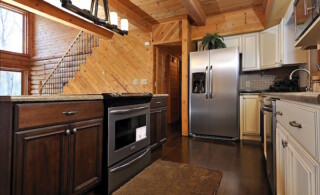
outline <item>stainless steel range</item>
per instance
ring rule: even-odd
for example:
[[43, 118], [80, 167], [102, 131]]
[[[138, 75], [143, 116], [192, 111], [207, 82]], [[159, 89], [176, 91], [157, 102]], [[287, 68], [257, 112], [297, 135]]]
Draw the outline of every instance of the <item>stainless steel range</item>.
[[104, 189], [107, 185], [107, 191], [109, 195], [111, 193], [147, 166], [151, 160], [151, 152], [149, 147], [150, 143], [150, 102], [153, 94], [104, 94], [104, 104], [106, 116], [104, 121], [104, 140], [103, 165], [105, 166], [103, 176], [104, 174]]

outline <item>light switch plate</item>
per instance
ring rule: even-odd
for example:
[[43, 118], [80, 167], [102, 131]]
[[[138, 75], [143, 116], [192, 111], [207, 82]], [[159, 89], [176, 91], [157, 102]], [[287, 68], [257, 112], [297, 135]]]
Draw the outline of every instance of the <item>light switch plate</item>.
[[141, 79], [141, 84], [145, 85], [146, 83], [147, 85], [147, 79]]
[[137, 85], [138, 83], [138, 79], [134, 79], [133, 82], [134, 85]]
[[250, 81], [246, 81], [246, 88], [250, 88], [251, 82]]

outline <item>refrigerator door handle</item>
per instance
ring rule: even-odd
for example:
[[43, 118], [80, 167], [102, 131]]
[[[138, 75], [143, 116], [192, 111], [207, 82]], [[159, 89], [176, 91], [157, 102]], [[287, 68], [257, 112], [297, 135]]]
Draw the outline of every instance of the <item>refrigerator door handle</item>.
[[209, 81], [210, 85], [210, 98], [212, 99], [213, 98], [214, 90], [213, 75], [213, 66], [210, 66], [210, 72], [209, 70], [210, 78], [210, 83]]
[[209, 81], [210, 77], [208, 73], [208, 66], [206, 66], [205, 75], [206, 73], [206, 90], [205, 88], [206, 92], [206, 98], [207, 100], [209, 96], [208, 85], [210, 82]]

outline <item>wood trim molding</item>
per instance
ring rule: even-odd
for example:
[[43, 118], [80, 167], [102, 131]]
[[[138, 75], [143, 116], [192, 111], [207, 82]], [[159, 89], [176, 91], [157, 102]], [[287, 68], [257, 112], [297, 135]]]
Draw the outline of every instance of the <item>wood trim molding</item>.
[[181, 88], [181, 117], [182, 135], [184, 136], [188, 136], [189, 126], [189, 108], [188, 110], [189, 104], [188, 84], [189, 80], [188, 78], [189, 74], [189, 54], [191, 50], [191, 44], [192, 46], [191, 37], [191, 26], [187, 18], [186, 18], [182, 20], [182, 61]]
[[42, 0], [32, 1], [34, 0], [2, 0], [5, 2], [25, 10], [39, 15], [71, 27], [72, 27], [93, 33], [106, 39], [111, 39], [114, 33], [102, 27], [96, 25], [91, 22], [88, 21], [57, 7]]
[[188, 13], [191, 18], [194, 22], [195, 25], [201, 26], [206, 24], [206, 16], [205, 12], [201, 6], [199, 2], [199, 0], [181, 0], [182, 3], [187, 10]]

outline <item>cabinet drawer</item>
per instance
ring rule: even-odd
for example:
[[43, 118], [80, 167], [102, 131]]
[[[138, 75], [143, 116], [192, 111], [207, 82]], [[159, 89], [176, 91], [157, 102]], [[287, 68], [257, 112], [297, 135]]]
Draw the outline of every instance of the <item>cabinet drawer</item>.
[[277, 120], [280, 124], [284, 126], [294, 139], [298, 141], [309, 153], [318, 159], [318, 153], [317, 155], [318, 147], [317, 149], [318, 143], [318, 136], [316, 132], [318, 128], [318, 121], [317, 123], [318, 111], [312, 108], [298, 105], [293, 103], [278, 101], [277, 104], [277, 111], [280, 111], [282, 114], [282, 116], [278, 115]]
[[81, 102], [70, 102], [48, 103], [43, 103], [21, 104], [17, 104], [15, 107], [15, 131], [28, 128], [44, 126], [73, 122], [81, 120], [91, 119], [96, 118], [102, 118], [104, 113], [103, 110], [103, 101], [85, 101]]
[[166, 96], [162, 97], [153, 97], [150, 104], [150, 108], [153, 109], [162, 107], [166, 107], [167, 105], [168, 97]]

